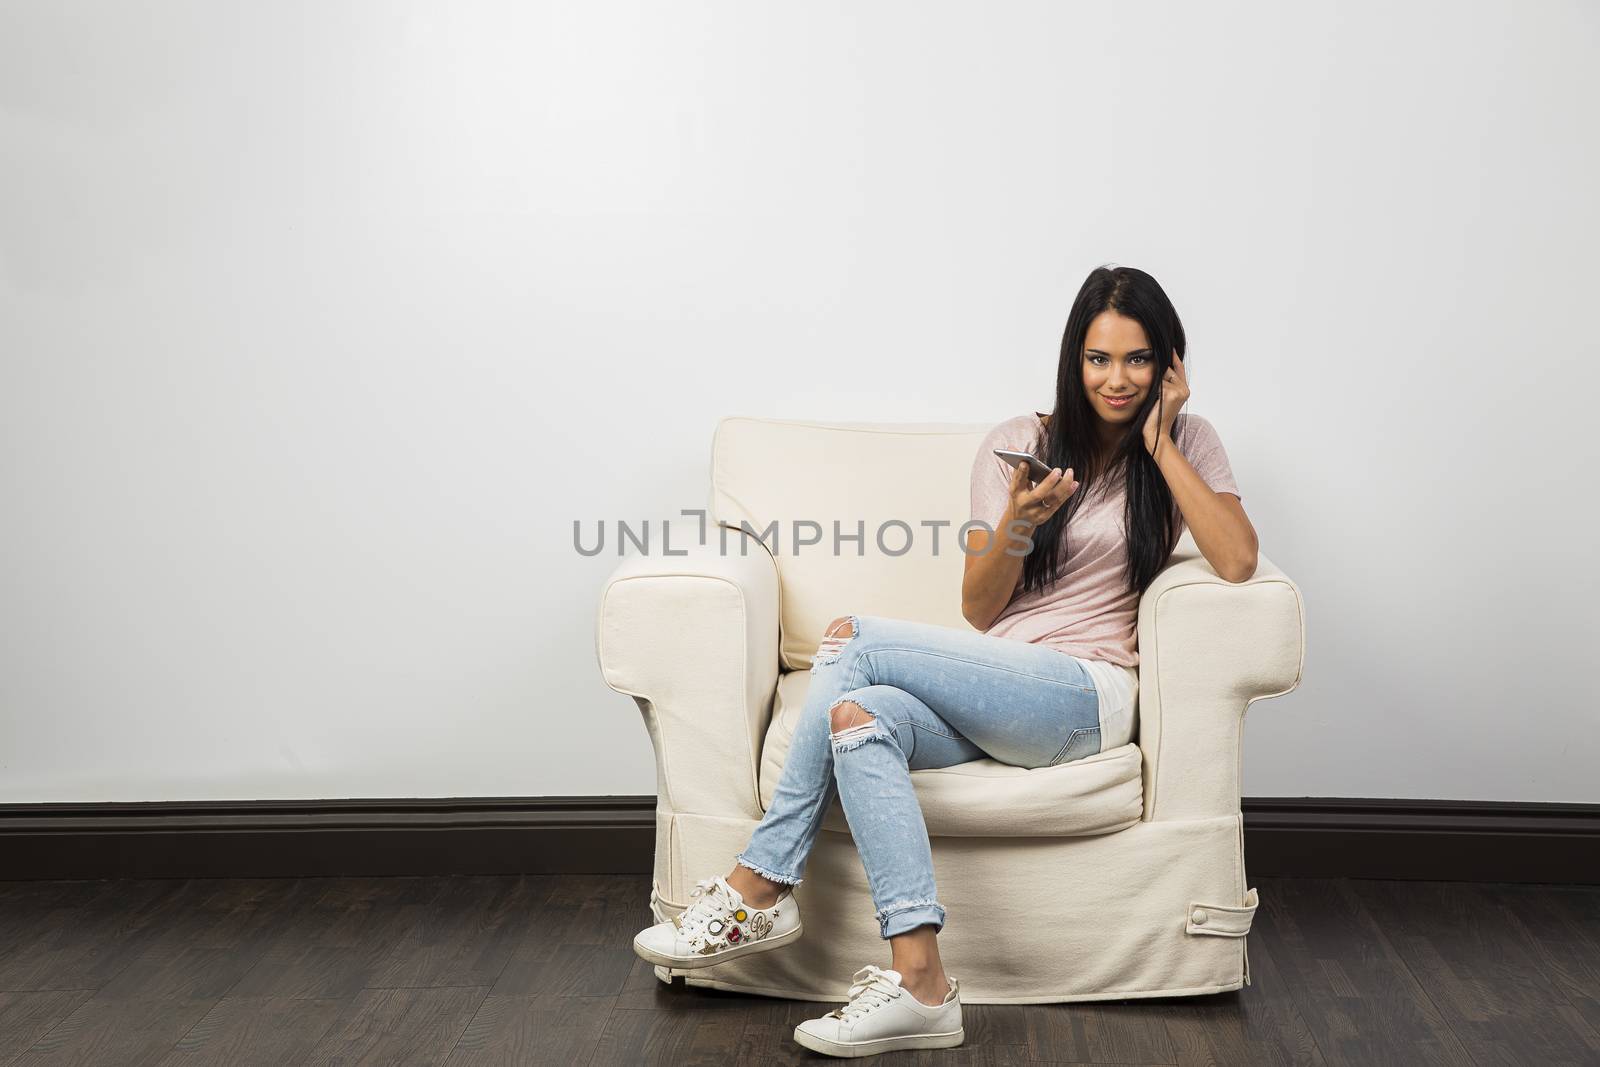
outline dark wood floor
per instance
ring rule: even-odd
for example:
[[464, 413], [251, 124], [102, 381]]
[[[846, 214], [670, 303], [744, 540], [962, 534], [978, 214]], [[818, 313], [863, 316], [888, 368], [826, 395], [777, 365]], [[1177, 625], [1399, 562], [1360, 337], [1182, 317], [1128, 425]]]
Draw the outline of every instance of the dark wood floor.
[[[630, 950], [631, 935], [648, 922], [648, 879], [631, 875], [350, 879], [0, 882], [0, 1064], [604, 1064], [775, 1064], [825, 1061], [792, 1042], [792, 1026], [833, 1006], [663, 985]], [[1600, 1064], [1600, 887], [1263, 878], [1250, 947], [1253, 984], [1238, 992], [1203, 997], [1031, 1006], [967, 1006], [967, 1045], [955, 1050], [874, 1057], [877, 1064], [1480, 1064]]]

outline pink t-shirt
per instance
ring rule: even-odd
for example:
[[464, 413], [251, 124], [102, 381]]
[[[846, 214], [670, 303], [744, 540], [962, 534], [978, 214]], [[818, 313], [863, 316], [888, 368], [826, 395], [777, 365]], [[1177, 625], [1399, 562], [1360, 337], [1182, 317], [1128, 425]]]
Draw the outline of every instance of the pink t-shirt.
[[[1138, 596], [1128, 589], [1124, 569], [1128, 557], [1123, 518], [1126, 492], [1122, 478], [1102, 478], [1071, 518], [1066, 533], [1070, 550], [1059, 579], [1043, 591], [1015, 596], [985, 633], [1050, 646], [1079, 658], [1131, 668], [1138, 665], [1137, 636]], [[1037, 413], [1010, 417], [990, 430], [977, 451], [971, 476], [971, 517], [997, 529], [1008, 502], [1011, 466], [992, 453], [995, 447], [1026, 451], [1042, 456], [1045, 426]], [[1180, 412], [1172, 434], [1179, 449], [1211, 490], [1239, 495], [1226, 452], [1212, 424], [1202, 416]], [[1001, 531], [999, 548], [1017, 545]]]

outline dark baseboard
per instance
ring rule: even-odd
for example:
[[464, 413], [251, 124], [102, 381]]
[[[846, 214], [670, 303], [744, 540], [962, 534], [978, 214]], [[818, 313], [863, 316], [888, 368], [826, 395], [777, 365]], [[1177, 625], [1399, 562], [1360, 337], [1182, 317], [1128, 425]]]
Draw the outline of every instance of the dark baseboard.
[[[653, 865], [655, 797], [646, 795], [478, 799], [251, 801], [0, 805], [0, 880], [129, 877], [251, 877], [551, 873], [648, 873]], [[1433, 800], [1246, 798], [1243, 803], [1248, 876], [1335, 877], [1600, 884], [1600, 805]]]
[[1580, 884], [1600, 884], [1600, 804], [1329, 798], [1248, 798], [1244, 799], [1246, 868], [1249, 875]]
[[529, 798], [176, 802], [0, 805], [0, 879], [140, 877], [250, 877], [550, 873], [634, 873], [650, 871], [654, 854], [654, 796], [582, 796]]

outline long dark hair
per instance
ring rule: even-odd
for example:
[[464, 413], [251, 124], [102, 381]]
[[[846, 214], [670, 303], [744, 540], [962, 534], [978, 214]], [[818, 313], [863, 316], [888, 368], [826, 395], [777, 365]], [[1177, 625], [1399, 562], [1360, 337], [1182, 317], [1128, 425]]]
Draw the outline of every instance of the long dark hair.
[[[1128, 542], [1127, 578], [1130, 590], [1141, 595], [1168, 561], [1180, 535], [1180, 515], [1164, 478], [1143, 442], [1143, 427], [1152, 407], [1162, 404], [1161, 384], [1173, 361], [1174, 350], [1181, 356], [1186, 350], [1185, 334], [1175, 308], [1156, 279], [1137, 267], [1099, 267], [1088, 274], [1071, 308], [1062, 339], [1057, 375], [1055, 404], [1039, 454], [1051, 467], [1072, 468], [1080, 485], [1063, 507], [1034, 531], [1033, 548], [1025, 557], [1023, 591], [1032, 592], [1046, 588], [1057, 579], [1069, 553], [1070, 519], [1089, 492], [1103, 480], [1126, 478], [1124, 521]], [[1153, 383], [1138, 412], [1104, 456], [1096, 427], [1100, 420], [1084, 390], [1082, 364], [1088, 328], [1097, 315], [1108, 309], [1142, 324], [1155, 364]], [[1178, 436], [1188, 416], [1179, 414], [1172, 432]], [[1173, 440], [1163, 440], [1159, 447], [1174, 447]]]

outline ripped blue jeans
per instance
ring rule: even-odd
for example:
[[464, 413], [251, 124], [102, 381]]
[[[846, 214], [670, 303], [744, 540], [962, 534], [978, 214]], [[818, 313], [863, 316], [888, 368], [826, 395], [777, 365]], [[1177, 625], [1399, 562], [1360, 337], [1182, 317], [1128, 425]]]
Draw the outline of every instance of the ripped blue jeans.
[[[810, 686], [773, 800], [736, 862], [776, 882], [797, 885], [823, 818], [837, 791], [867, 875], [882, 936], [886, 939], [928, 923], [942, 930], [946, 911], [937, 901], [930, 841], [909, 771], [950, 766], [986, 757], [1029, 769], [1064, 763], [1100, 752], [1099, 700], [1090, 675], [1075, 658], [1047, 646], [931, 624], [867, 615], [851, 615], [830, 630], [813, 661]], [[851, 724], [835, 732], [834, 708], [847, 700]]]

